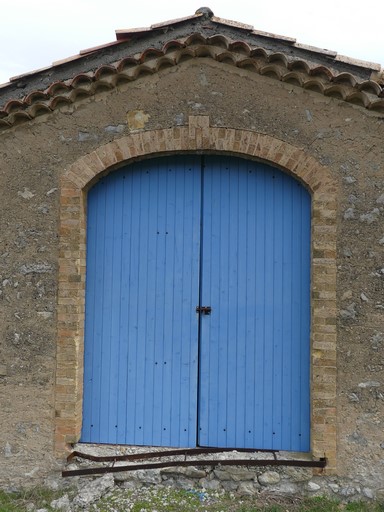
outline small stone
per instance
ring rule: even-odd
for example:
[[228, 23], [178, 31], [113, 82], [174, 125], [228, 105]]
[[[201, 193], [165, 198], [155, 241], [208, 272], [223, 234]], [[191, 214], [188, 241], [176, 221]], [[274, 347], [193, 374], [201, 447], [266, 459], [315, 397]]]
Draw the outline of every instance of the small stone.
[[380, 245], [384, 245], [384, 237], [380, 239], [379, 242]]
[[237, 482], [225, 480], [221, 482], [221, 484], [224, 490], [228, 492], [233, 492], [237, 490], [239, 484]]
[[354, 302], [346, 307], [347, 308], [340, 311], [340, 316], [345, 319], [355, 319], [357, 314], [355, 308], [356, 304]]
[[376, 208], [371, 211], [371, 212], [364, 214], [360, 215], [360, 220], [361, 222], [365, 222], [368, 224], [370, 224], [377, 220], [379, 216], [380, 212], [378, 208]]
[[81, 142], [92, 140], [97, 140], [98, 138], [95, 134], [91, 134], [87, 132], [83, 132], [81, 130], [78, 134], [78, 141]]
[[296, 482], [306, 482], [311, 479], [312, 475], [312, 468], [289, 467], [285, 468], [284, 469], [284, 477], [287, 476], [289, 481]]
[[161, 470], [161, 475], [165, 474], [171, 476], [183, 476], [191, 478], [205, 478], [206, 474], [205, 470], [198, 469], [194, 467], [168, 467], [170, 468], [165, 468]]
[[27, 264], [23, 264], [20, 268], [20, 270], [21, 274], [26, 275], [33, 273], [38, 273], [36, 274], [44, 273], [48, 273], [52, 272], [53, 269], [51, 264], [46, 263], [29, 263]]
[[51, 189], [45, 194], [48, 196], [52, 194], [53, 193], [59, 189], [56, 187]]
[[150, 115], [145, 113], [144, 111], [138, 110], [135, 110], [127, 112], [127, 118], [128, 126], [130, 130], [134, 130], [143, 129], [148, 121], [149, 121]]
[[355, 178], [351, 176], [348, 176], [344, 178], [344, 179], [347, 184], [351, 184], [357, 181], [356, 180]]
[[376, 201], [376, 203], [380, 204], [384, 204], [384, 193], [380, 195]]
[[6, 365], [0, 365], [0, 377], [3, 377], [7, 375], [7, 369]]
[[351, 290], [347, 290], [342, 296], [341, 299], [344, 300], [352, 298], [352, 292]]
[[380, 382], [374, 381], [366, 381], [358, 384], [358, 387], [363, 388], [379, 387], [381, 385]]
[[345, 487], [340, 490], [340, 494], [345, 497], [349, 497], [354, 495], [356, 494], [356, 490], [355, 488], [351, 486], [346, 486], [348, 487]]
[[114, 486], [114, 480], [112, 474], [107, 474], [102, 477], [94, 480], [88, 483], [82, 488], [74, 499], [73, 502], [74, 505], [80, 508], [84, 508], [93, 503], [99, 499], [110, 489]]
[[205, 478], [206, 479], [202, 479], [199, 481], [199, 485], [203, 488], [209, 490], [216, 490], [220, 489], [220, 483], [218, 479], [209, 480]]
[[253, 482], [241, 482], [237, 490], [237, 494], [244, 496], [252, 496], [258, 493], [258, 489]]
[[104, 131], [107, 133], [119, 134], [123, 132], [125, 128], [125, 126], [124, 124], [121, 124], [117, 125], [109, 125], [104, 128]]
[[346, 396], [348, 396], [349, 401], [354, 402], [359, 402], [359, 397], [356, 393], [352, 392], [354, 393], [350, 393]]
[[53, 509], [58, 510], [65, 512], [70, 512], [70, 502], [68, 496], [66, 494], [60, 498], [56, 500], [52, 501], [50, 505]]
[[333, 491], [331, 492], [338, 493], [339, 491], [339, 485], [335, 483], [330, 483], [328, 484], [329, 488]]
[[12, 456], [12, 447], [9, 442], [6, 442], [4, 449], [4, 454], [6, 458], [8, 458]]
[[26, 199], [28, 200], [34, 197], [35, 196], [28, 188], [24, 187], [24, 191], [18, 191], [18, 195], [24, 199]]
[[52, 317], [54, 313], [45, 311], [40, 311], [36, 313], [38, 314], [37, 315], [42, 318], [44, 319], [48, 319]]
[[367, 446], [368, 444], [368, 442], [365, 437], [358, 433], [358, 432], [354, 432], [349, 436], [347, 437], [347, 441], [355, 443], [361, 446]]
[[361, 300], [365, 302], [369, 302], [369, 300], [367, 296], [363, 293], [361, 293], [360, 298]]
[[298, 486], [296, 484], [289, 482], [280, 482], [279, 484], [269, 489], [275, 493], [279, 494], [292, 495], [297, 494], [298, 490]]
[[308, 109], [304, 112], [306, 113], [306, 117], [308, 122], [311, 122], [313, 118], [312, 114]]
[[260, 484], [264, 486], [268, 485], [272, 485], [276, 484], [280, 482], [280, 477], [279, 473], [272, 471], [267, 471], [257, 477]]
[[310, 481], [307, 483], [307, 487], [308, 491], [313, 492], [317, 491], [321, 489], [320, 485], [319, 485], [314, 482]]
[[370, 499], [374, 499], [374, 493], [372, 489], [366, 487], [362, 489], [362, 493], [366, 498]]
[[344, 213], [344, 219], [346, 219], [346, 220], [355, 218], [355, 212], [354, 208], [350, 207]]

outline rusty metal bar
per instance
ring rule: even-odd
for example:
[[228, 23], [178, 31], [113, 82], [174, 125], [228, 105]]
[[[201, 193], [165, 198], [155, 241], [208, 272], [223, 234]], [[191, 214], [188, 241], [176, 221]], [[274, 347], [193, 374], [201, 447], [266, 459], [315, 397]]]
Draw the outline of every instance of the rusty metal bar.
[[313, 460], [309, 461], [305, 460], [262, 459], [258, 460], [241, 459], [239, 460], [200, 460], [159, 462], [146, 464], [138, 464], [123, 466], [115, 466], [91, 468], [62, 471], [62, 476], [65, 477], [85, 475], [98, 474], [132, 471], [142, 469], [159, 469], [168, 467], [187, 466], [241, 466], [285, 466], [308, 467], [324, 468], [326, 465], [326, 458], [321, 458], [318, 460]]
[[276, 459], [276, 451], [274, 450], [261, 449], [255, 450], [256, 449], [238, 448], [191, 448], [185, 449], [166, 450], [123, 455], [101, 456], [96, 456], [76, 451], [72, 452], [67, 458], [68, 463], [69, 462], [76, 457], [97, 462], [111, 462], [129, 460], [136, 460], [167, 457], [170, 456], [180, 456], [197, 455], [207, 453], [231, 452], [235, 451], [241, 453], [252, 453], [259, 452], [272, 453]]

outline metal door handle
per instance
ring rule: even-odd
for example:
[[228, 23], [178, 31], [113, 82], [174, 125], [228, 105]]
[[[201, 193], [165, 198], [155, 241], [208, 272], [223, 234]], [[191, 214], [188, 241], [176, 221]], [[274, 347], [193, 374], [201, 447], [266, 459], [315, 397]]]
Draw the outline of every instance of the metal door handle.
[[196, 312], [201, 313], [205, 315], [209, 315], [211, 312], [211, 307], [209, 306], [197, 306], [196, 308]]

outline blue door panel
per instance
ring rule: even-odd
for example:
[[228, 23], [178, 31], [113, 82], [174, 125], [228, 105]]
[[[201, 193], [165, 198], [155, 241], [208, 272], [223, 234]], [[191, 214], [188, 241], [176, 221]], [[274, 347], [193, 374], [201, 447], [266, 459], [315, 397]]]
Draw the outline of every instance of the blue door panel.
[[170, 161], [142, 162], [116, 172], [99, 182], [88, 194], [88, 238], [85, 341], [84, 412], [82, 441], [89, 442], [184, 446], [194, 446], [196, 442], [197, 400], [197, 317], [190, 314], [190, 302], [195, 303], [198, 297], [200, 237], [200, 177], [194, 172], [196, 157], [185, 157]]
[[[212, 307], [211, 315], [201, 317], [199, 409], [199, 444], [206, 446], [239, 447], [255, 447], [305, 451], [309, 450], [309, 327], [310, 225], [310, 196], [301, 185], [290, 177], [266, 165], [225, 157], [206, 158], [203, 185], [204, 194], [203, 206], [201, 303]], [[286, 357], [290, 362], [290, 371], [285, 368]], [[296, 388], [291, 387], [298, 380]]]
[[[162, 158], [139, 162], [110, 174], [95, 185], [88, 195], [86, 310], [83, 420], [82, 441], [142, 445], [248, 447], [307, 451], [309, 447], [309, 357], [310, 195], [296, 180], [267, 165], [230, 157], [196, 156]], [[213, 308], [210, 315], [196, 315], [197, 304]]]

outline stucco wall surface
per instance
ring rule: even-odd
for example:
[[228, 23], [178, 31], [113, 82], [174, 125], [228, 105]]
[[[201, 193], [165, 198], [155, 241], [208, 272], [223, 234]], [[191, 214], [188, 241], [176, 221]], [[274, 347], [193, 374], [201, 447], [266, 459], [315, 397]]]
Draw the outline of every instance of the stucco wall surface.
[[[189, 116], [208, 115], [211, 127], [234, 128], [267, 135], [300, 149], [329, 170], [336, 185], [337, 211], [335, 232], [324, 234], [322, 247], [313, 247], [313, 256], [324, 259], [337, 257], [337, 287], [329, 286], [329, 299], [337, 298], [337, 325], [325, 325], [322, 344], [337, 342], [337, 384], [335, 432], [337, 440], [336, 475], [352, 478], [380, 492], [384, 467], [384, 232], [383, 223], [384, 201], [384, 117], [359, 107], [264, 76], [205, 59], [197, 58], [96, 95], [0, 133], [1, 206], [0, 261], [0, 484], [4, 486], [32, 483], [58, 471], [62, 460], [55, 457], [54, 448], [55, 392], [60, 394], [60, 386], [55, 388], [56, 355], [60, 179], [74, 162], [103, 145], [141, 131], [187, 126]], [[327, 401], [327, 380], [325, 375], [313, 376]], [[326, 237], [336, 237], [337, 254], [330, 254]], [[74, 219], [78, 213], [79, 205], [73, 205]], [[313, 302], [318, 298], [313, 288]]]

